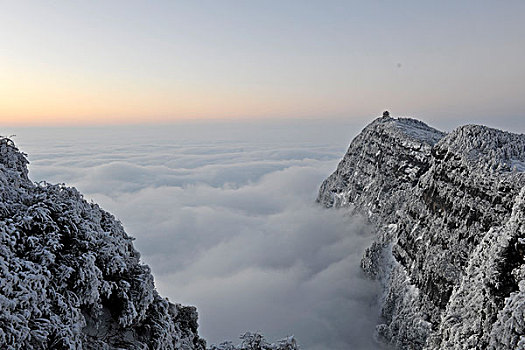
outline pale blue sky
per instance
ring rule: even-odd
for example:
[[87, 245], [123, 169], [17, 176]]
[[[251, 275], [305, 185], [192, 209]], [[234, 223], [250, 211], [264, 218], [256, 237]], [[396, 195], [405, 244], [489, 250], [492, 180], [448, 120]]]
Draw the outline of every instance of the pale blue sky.
[[5, 1], [0, 12], [0, 74], [5, 78], [0, 80], [0, 120], [10, 124], [110, 122], [116, 123], [207, 118], [239, 118], [340, 117], [366, 120], [388, 107], [395, 114], [416, 116], [431, 122], [442, 119], [457, 119], [461, 122], [520, 120], [525, 108], [524, 68], [525, 2], [519, 1], [207, 1]]

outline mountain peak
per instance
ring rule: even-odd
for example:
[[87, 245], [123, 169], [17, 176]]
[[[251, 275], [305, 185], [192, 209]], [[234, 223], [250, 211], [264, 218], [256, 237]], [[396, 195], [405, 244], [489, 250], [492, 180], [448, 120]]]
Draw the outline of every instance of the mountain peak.
[[399, 138], [408, 138], [412, 140], [425, 143], [431, 145], [433, 145], [439, 141], [445, 134], [445, 133], [429, 126], [425, 123], [419, 120], [407, 117], [393, 117], [389, 116], [385, 117], [384, 116], [376, 119], [364, 129], [375, 129], [390, 133], [391, 135], [395, 135]]
[[415, 119], [387, 117], [374, 120], [353, 140], [334, 173], [323, 182], [319, 191], [318, 201], [327, 207], [345, 208], [351, 213], [358, 213], [366, 217], [375, 229], [376, 240], [365, 252], [361, 264], [367, 275], [380, 280], [383, 287], [381, 324], [377, 326], [377, 337], [397, 349], [437, 349], [465, 347], [471, 348], [510, 349], [523, 348], [525, 329], [523, 322], [525, 290], [521, 286], [525, 285], [525, 216], [522, 190], [525, 184], [525, 136], [477, 125], [460, 126], [447, 135]]
[[441, 140], [437, 146], [437, 152], [443, 153], [448, 152], [462, 155], [470, 166], [479, 168], [482, 167], [494, 171], [506, 172], [513, 171], [525, 171], [525, 135], [508, 132], [481, 125], [476, 125], [470, 124], [458, 127]]

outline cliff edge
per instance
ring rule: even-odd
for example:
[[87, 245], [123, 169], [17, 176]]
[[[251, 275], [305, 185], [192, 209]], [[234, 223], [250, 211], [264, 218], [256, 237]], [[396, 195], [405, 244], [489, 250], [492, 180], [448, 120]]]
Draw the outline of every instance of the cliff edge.
[[381, 323], [377, 327], [377, 338], [399, 349], [525, 349], [525, 135], [518, 135], [478, 125], [462, 126], [447, 134], [430, 127], [420, 121], [407, 118], [392, 118], [387, 115], [372, 122], [353, 140], [335, 172], [322, 183], [317, 201], [327, 207], [344, 207], [350, 212], [366, 216], [375, 228], [377, 238], [364, 254], [361, 264], [368, 275], [381, 281], [383, 287]]
[[197, 313], [195, 308], [170, 303], [156, 292], [149, 267], [141, 263], [139, 253], [134, 249], [131, 238], [125, 233], [121, 224], [110, 214], [101, 209], [97, 204], [87, 202], [77, 190], [62, 185], [36, 184], [29, 179], [26, 158], [8, 138], [0, 138], [0, 349], [166, 349], [205, 350], [205, 342], [197, 333]]

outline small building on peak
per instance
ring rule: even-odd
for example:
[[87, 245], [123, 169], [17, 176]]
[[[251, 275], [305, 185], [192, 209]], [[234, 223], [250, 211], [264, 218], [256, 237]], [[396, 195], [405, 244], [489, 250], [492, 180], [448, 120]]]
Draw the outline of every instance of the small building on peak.
[[382, 117], [385, 118], [390, 118], [390, 115], [388, 111], [384, 111]]

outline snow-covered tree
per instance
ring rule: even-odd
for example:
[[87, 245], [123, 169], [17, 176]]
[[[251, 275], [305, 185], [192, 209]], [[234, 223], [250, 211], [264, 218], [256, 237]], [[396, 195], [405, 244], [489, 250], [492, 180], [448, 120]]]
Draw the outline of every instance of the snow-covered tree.
[[257, 332], [246, 332], [240, 336], [241, 342], [240, 344], [236, 346], [230, 341], [223, 342], [218, 345], [212, 344], [209, 350], [298, 350], [299, 346], [294, 336], [290, 336], [279, 340], [275, 343], [268, 343], [262, 334]]
[[195, 308], [171, 304], [156, 293], [149, 267], [140, 262], [140, 255], [133, 247], [132, 240], [117, 220], [94, 203], [88, 203], [76, 189], [65, 186], [31, 182], [28, 177], [26, 158], [8, 138], [0, 138], [0, 349], [96, 349], [115, 348], [138, 349], [205, 349], [205, 342], [197, 335], [197, 314]]

